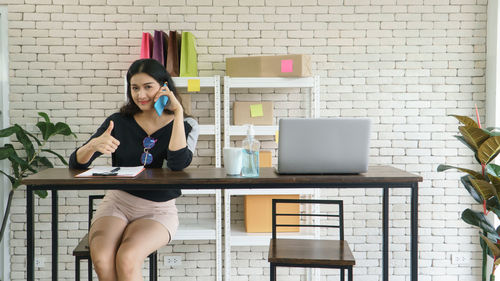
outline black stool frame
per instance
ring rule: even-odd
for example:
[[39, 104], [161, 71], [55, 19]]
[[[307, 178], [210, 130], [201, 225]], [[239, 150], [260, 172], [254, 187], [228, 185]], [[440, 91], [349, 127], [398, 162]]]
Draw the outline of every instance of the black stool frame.
[[[277, 237], [277, 227], [309, 227], [332, 228], [339, 228], [339, 239], [344, 241], [344, 227], [343, 204], [342, 200], [305, 199], [304, 199], [272, 199], [272, 236], [273, 242]], [[337, 214], [303, 214], [299, 212], [298, 214], [287, 213], [283, 214], [277, 213], [276, 206], [281, 203], [308, 204], [324, 204], [337, 205], [339, 210]], [[340, 273], [341, 281], [345, 281], [345, 270], [348, 270], [348, 281], [353, 281], [353, 265], [330, 265], [310, 264], [308, 265], [300, 264], [280, 263], [270, 262], [270, 281], [276, 281], [276, 266], [290, 267], [313, 268], [325, 268], [340, 269]], [[325, 225], [305, 224], [301, 224], [299, 219], [299, 224], [277, 224], [276, 219], [277, 216], [312, 217], [339, 217], [339, 225]]]

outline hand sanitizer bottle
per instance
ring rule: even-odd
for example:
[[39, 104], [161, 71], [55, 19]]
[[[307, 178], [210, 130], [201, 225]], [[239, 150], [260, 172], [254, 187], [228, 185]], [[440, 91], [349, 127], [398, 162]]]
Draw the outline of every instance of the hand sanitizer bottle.
[[247, 136], [242, 142], [243, 150], [242, 177], [259, 177], [259, 157], [260, 143], [254, 138], [254, 134], [255, 136], [253, 125], [248, 125]]

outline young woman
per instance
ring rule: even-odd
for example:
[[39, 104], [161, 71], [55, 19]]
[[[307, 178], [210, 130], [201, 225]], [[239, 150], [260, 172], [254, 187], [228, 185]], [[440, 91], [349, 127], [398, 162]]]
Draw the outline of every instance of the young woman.
[[[69, 164], [71, 168], [88, 168], [92, 161], [104, 153], [112, 156], [112, 166], [129, 166], [162, 167], [165, 160], [167, 167], [173, 170], [181, 170], [190, 165], [198, 136], [198, 125], [194, 119], [186, 116], [172, 79], [160, 63], [152, 59], [140, 59], [131, 65], [127, 74], [127, 103], [116, 113], [108, 117], [93, 136], [70, 156]], [[94, 215], [89, 233], [89, 242], [92, 261], [100, 281], [115, 280], [143, 280], [141, 272], [143, 262], [148, 255], [169, 242], [176, 232], [178, 225], [177, 209], [174, 200], [182, 194], [179, 189], [147, 191], [138, 186], [137, 190], [109, 190]], [[158, 116], [154, 108], [155, 101], [164, 94], [169, 100], [162, 115]]]

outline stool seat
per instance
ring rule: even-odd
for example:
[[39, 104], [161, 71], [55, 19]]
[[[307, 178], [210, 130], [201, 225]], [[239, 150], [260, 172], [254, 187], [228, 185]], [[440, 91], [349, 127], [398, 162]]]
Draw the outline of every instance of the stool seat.
[[88, 236], [88, 232], [79, 242], [77, 246], [73, 251], [73, 256], [78, 257], [90, 257], [89, 243]]
[[303, 266], [313, 265], [316, 266], [338, 266], [355, 265], [355, 259], [346, 240], [328, 240], [306, 239], [281, 239], [271, 239], [269, 250], [268, 261], [277, 264], [293, 264]]

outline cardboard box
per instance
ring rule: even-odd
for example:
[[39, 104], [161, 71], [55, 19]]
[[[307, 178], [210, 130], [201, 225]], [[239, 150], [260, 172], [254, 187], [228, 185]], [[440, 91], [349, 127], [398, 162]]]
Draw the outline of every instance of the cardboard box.
[[272, 167], [272, 155], [271, 151], [262, 151], [262, 149], [259, 153], [259, 167]]
[[311, 60], [309, 55], [295, 55], [260, 56], [226, 58], [226, 75], [234, 77], [305, 77], [312, 76], [311, 67]]
[[[245, 223], [246, 231], [251, 233], [268, 232], [272, 232], [272, 198], [283, 199], [299, 199], [299, 195], [246, 195], [244, 200], [245, 210]], [[300, 204], [279, 204], [277, 207], [277, 212], [282, 213], [300, 213]], [[301, 219], [297, 216], [283, 216], [281, 217], [277, 217], [277, 224], [298, 224]], [[299, 227], [278, 227], [276, 232], [299, 232]]]
[[233, 121], [234, 125], [242, 125], [246, 124], [261, 125], [273, 125], [273, 106], [272, 102], [234, 102], [233, 107]]

